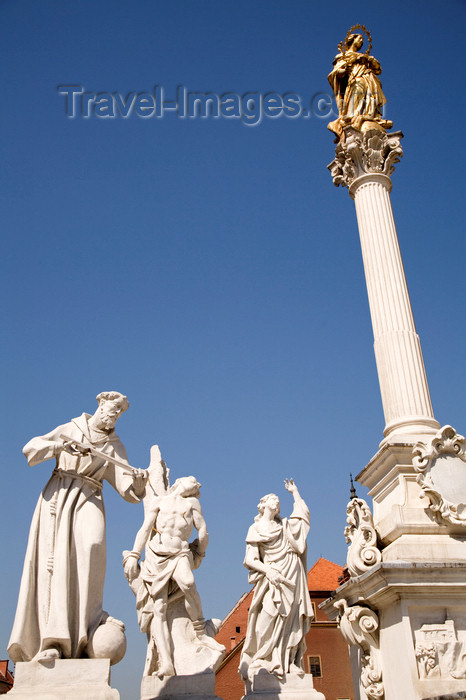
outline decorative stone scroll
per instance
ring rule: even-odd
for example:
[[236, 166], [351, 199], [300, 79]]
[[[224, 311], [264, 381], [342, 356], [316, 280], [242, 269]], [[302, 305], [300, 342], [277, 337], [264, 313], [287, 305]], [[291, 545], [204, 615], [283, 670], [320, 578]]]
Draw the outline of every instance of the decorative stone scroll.
[[347, 555], [347, 567], [351, 576], [359, 576], [381, 561], [381, 553], [377, 546], [377, 534], [375, 529], [371, 512], [369, 507], [365, 500], [360, 498], [355, 497], [350, 500], [347, 507], [347, 525], [344, 531], [346, 542], [350, 544]]
[[340, 623], [340, 630], [346, 642], [351, 646], [357, 645], [361, 651], [360, 660], [360, 680], [368, 700], [384, 700], [384, 689], [380, 659], [379, 640], [379, 620], [377, 614], [366, 606], [358, 605], [348, 606], [346, 599], [335, 600], [334, 606], [341, 610]]
[[457, 433], [451, 425], [445, 425], [428, 443], [418, 442], [413, 451], [413, 466], [419, 473], [417, 480], [430, 503], [429, 508], [433, 513], [439, 523], [447, 523], [466, 526], [466, 467], [465, 438]]
[[328, 167], [331, 173], [335, 186], [344, 186], [348, 187], [359, 177], [369, 174], [377, 174], [389, 176], [394, 172], [395, 165], [401, 158], [403, 154], [401, 145], [402, 131], [387, 133], [373, 128], [363, 133], [349, 125], [343, 129], [344, 138], [336, 145], [335, 159]]

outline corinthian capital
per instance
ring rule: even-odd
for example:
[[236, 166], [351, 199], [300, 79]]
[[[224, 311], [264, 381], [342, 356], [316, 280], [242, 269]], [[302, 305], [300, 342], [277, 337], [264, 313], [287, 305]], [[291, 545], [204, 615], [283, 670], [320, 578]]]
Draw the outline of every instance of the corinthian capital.
[[336, 147], [335, 159], [328, 167], [331, 173], [335, 186], [344, 186], [348, 187], [358, 178], [364, 175], [375, 174], [390, 176], [394, 171], [395, 165], [403, 155], [401, 144], [402, 132], [400, 131], [389, 133], [379, 129], [372, 129], [361, 131], [349, 126], [343, 129], [343, 137]]

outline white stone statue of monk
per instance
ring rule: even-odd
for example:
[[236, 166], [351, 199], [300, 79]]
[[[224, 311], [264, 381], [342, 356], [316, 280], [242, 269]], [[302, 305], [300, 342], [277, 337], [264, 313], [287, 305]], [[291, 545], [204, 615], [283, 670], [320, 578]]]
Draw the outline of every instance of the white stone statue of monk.
[[258, 514], [248, 532], [246, 540], [247, 544], [244, 564], [249, 570], [249, 582], [255, 585], [253, 597], [248, 616], [247, 633], [241, 656], [239, 671], [243, 679], [252, 682], [255, 674], [263, 670], [283, 680], [286, 674], [304, 676], [303, 655], [305, 648], [305, 636], [309, 629], [313, 613], [307, 586], [306, 539], [310, 526], [309, 511], [293, 479], [285, 480], [285, 488], [294, 496], [294, 509], [289, 519], [280, 517], [280, 501], [274, 493], [263, 497], [258, 505]]
[[[45, 435], [31, 439], [22, 450], [31, 466], [55, 457], [56, 466], [38, 501], [31, 525], [16, 615], [8, 649], [9, 655], [14, 662], [58, 658], [79, 658], [92, 655], [92, 636], [99, 626], [112, 619], [102, 609], [106, 560], [105, 515], [102, 493], [103, 480], [108, 481], [127, 502], [139, 502], [145, 487], [145, 471], [130, 468], [125, 449], [114, 430], [118, 418], [129, 406], [126, 396], [116, 391], [100, 393], [97, 397], [99, 407], [93, 416], [85, 413]], [[75, 444], [74, 440], [94, 449], [94, 453]], [[117, 467], [112, 458], [123, 465]], [[95, 450], [104, 454], [101, 458]], [[121, 638], [115, 642], [121, 645]]]

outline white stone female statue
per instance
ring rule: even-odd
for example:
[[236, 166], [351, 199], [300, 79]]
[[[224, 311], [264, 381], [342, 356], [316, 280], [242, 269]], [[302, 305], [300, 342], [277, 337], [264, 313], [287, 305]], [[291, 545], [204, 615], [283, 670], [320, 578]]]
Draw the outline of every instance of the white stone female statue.
[[[381, 110], [387, 101], [383, 93], [379, 76], [382, 71], [380, 64], [377, 59], [370, 55], [370, 48], [364, 53], [360, 52], [364, 39], [360, 33], [348, 33], [346, 40], [339, 45], [340, 50], [333, 62], [333, 68], [328, 77], [329, 82], [334, 92], [339, 113], [338, 119], [329, 123], [328, 128], [340, 138], [344, 127], [350, 125], [359, 130], [372, 129], [384, 130], [393, 126], [393, 122], [384, 118]], [[371, 43], [370, 32], [363, 28], [366, 32]]]
[[285, 488], [294, 496], [294, 509], [289, 519], [280, 517], [280, 501], [274, 493], [263, 497], [258, 505], [258, 514], [253, 525], [249, 529], [246, 540], [247, 544], [244, 564], [249, 570], [249, 582], [255, 585], [253, 598], [249, 612], [247, 633], [240, 661], [240, 676], [252, 683], [254, 675], [262, 669], [282, 679], [288, 674], [304, 676], [303, 655], [305, 648], [305, 636], [309, 629], [313, 613], [307, 586], [306, 539], [310, 526], [309, 511], [293, 479], [285, 480]]

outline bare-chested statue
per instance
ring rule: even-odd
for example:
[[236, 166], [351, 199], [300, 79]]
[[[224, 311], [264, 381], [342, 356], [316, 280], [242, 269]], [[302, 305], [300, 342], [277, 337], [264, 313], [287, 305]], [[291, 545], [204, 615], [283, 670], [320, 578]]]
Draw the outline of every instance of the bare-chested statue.
[[[212, 669], [222, 659], [225, 649], [209, 635], [203, 615], [202, 607], [192, 571], [200, 566], [208, 544], [208, 532], [199, 501], [200, 485], [194, 476], [178, 478], [171, 488], [167, 488], [165, 493], [153, 496], [146, 508], [144, 523], [136, 535], [133, 551], [123, 551], [123, 561], [125, 574], [136, 597], [138, 618], [141, 629], [148, 636], [148, 648], [144, 676], [157, 675], [160, 679], [169, 676], [186, 674], [187, 663], [176, 663], [177, 647], [192, 648], [192, 658], [204, 659], [206, 667]], [[185, 612], [181, 638], [179, 625], [176, 632], [173, 622], [173, 614], [169, 616], [170, 606], [178, 600], [178, 620]], [[194, 527], [198, 532], [198, 538], [188, 543]], [[138, 563], [145, 546], [145, 559]], [[184, 599], [180, 615], [179, 599]], [[205, 654], [200, 650], [200, 646], [205, 648]]]

